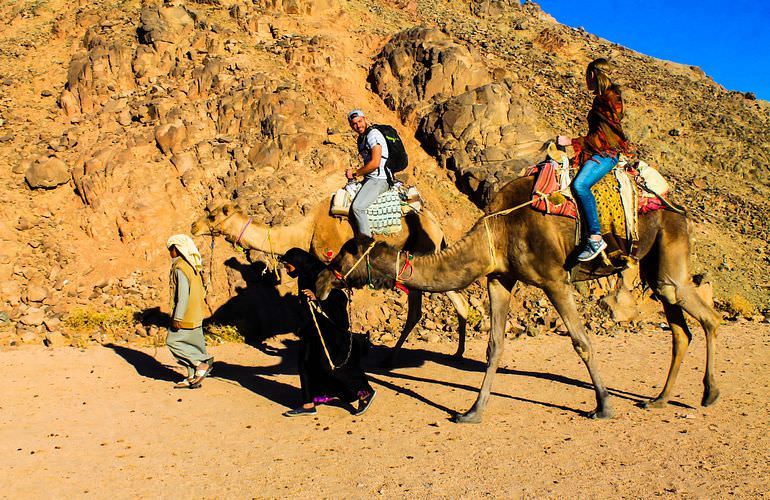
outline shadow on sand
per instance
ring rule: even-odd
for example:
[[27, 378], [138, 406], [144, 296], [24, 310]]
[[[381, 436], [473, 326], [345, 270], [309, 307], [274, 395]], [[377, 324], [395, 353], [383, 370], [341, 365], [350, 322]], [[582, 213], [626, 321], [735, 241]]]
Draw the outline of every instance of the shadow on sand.
[[[282, 348], [267, 347], [264, 340], [281, 334], [296, 331], [302, 316], [295, 295], [281, 296], [275, 288], [276, 283], [271, 273], [264, 274], [265, 263], [243, 264], [233, 257], [224, 262], [229, 269], [240, 274], [247, 286], [236, 288], [236, 294], [214, 312], [203, 324], [234, 325], [245, 336], [246, 343], [279, 360], [276, 364], [265, 366], [243, 366], [216, 360], [213, 377], [235, 383], [274, 402], [288, 407], [298, 402], [299, 394], [295, 387], [263, 377], [278, 374], [297, 375], [296, 352], [298, 341], [285, 341]], [[372, 381], [450, 414], [455, 412], [412, 389], [395, 384], [394, 379], [441, 385], [477, 394], [478, 387], [456, 382], [442, 381], [394, 371], [399, 369], [420, 367], [427, 361], [456, 368], [462, 371], [486, 372], [486, 363], [468, 358], [459, 359], [449, 354], [417, 348], [403, 348], [392, 366], [385, 368], [384, 363], [391, 349], [381, 346], [373, 346], [364, 360], [364, 369], [375, 376]], [[106, 344], [136, 369], [139, 375], [163, 381], [178, 381], [181, 377], [173, 368], [140, 351], [112, 344]], [[500, 368], [497, 373], [548, 380], [569, 386], [593, 391], [592, 383], [553, 373]], [[140, 319], [145, 326], [167, 327], [169, 316], [156, 307], [141, 312]], [[496, 396], [584, 415], [582, 410], [531, 399], [493, 392]], [[612, 396], [632, 401], [641, 406], [649, 397], [609, 387]], [[675, 402], [671, 404], [687, 407]]]
[[[298, 399], [298, 391], [296, 387], [260, 376], [256, 367], [236, 364], [215, 360], [211, 377], [231, 382], [243, 387], [275, 403], [288, 407], [296, 404]], [[183, 376], [171, 366], [162, 363], [152, 356], [144, 352], [130, 347], [113, 344], [107, 344], [103, 346], [112, 350], [132, 366], [140, 376], [166, 382], [179, 382]], [[288, 345], [282, 352], [282, 356], [295, 358], [296, 345]], [[294, 370], [296, 374], [296, 365]]]

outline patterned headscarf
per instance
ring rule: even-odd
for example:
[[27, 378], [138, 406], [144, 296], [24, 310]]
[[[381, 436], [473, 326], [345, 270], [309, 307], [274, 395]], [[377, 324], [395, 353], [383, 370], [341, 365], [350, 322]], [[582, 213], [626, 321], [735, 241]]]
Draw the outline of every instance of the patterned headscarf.
[[198, 272], [202, 271], [202, 258], [200, 253], [192, 239], [185, 234], [177, 234], [170, 237], [165, 245], [170, 249], [173, 245], [183, 258]]

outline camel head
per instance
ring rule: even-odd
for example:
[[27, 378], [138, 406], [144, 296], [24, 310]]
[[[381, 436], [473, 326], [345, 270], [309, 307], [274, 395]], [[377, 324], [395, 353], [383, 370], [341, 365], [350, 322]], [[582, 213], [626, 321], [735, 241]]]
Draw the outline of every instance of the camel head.
[[398, 250], [382, 242], [375, 243], [373, 239], [364, 237], [352, 239], [345, 243], [326, 269], [320, 273], [316, 280], [316, 294], [321, 300], [325, 300], [333, 288], [360, 288], [370, 285], [377, 289], [392, 289], [395, 284], [395, 276], [394, 267]]
[[227, 202], [221, 205], [206, 207], [204, 215], [193, 223], [191, 227], [191, 235], [198, 236], [205, 234], [218, 234], [218, 228], [229, 218], [238, 213], [238, 209], [236, 205], [230, 202]]

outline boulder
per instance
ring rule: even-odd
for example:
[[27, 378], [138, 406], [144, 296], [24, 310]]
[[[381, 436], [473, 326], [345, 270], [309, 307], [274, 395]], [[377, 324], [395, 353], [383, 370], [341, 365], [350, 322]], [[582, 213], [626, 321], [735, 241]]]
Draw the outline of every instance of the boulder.
[[155, 129], [155, 136], [158, 146], [164, 154], [181, 152], [184, 148], [184, 144], [187, 137], [186, 126], [180, 121], [161, 125]]
[[157, 50], [165, 48], [164, 44], [177, 45], [193, 31], [195, 21], [188, 10], [184, 6], [173, 5], [171, 6], [152, 6], [144, 8], [140, 15], [140, 25], [137, 31], [140, 42], [144, 44], [151, 45]]
[[439, 30], [417, 27], [397, 33], [388, 43], [376, 59], [370, 71], [370, 77], [373, 89], [391, 109], [398, 111], [403, 122], [417, 121], [434, 104], [463, 93], [489, 82], [491, 77], [478, 52], [455, 42]]
[[438, 105], [420, 121], [417, 136], [431, 153], [435, 154], [444, 167], [455, 172], [459, 187], [479, 205], [484, 205], [487, 196], [495, 187], [513, 179], [522, 168], [539, 160], [537, 152], [547, 138], [555, 135], [523, 97], [520, 89], [507, 82], [490, 83], [454, 97]]
[[55, 317], [50, 317], [45, 319], [43, 323], [47, 331], [54, 331], [58, 329], [61, 325], [62, 321], [59, 318]]
[[30, 282], [27, 287], [27, 302], [43, 302], [49, 294], [47, 288], [39, 283]]
[[42, 325], [45, 319], [45, 313], [42, 309], [36, 308], [29, 308], [25, 314], [19, 318], [19, 322], [24, 325], [31, 326], [37, 326]]
[[184, 175], [188, 171], [198, 166], [198, 161], [195, 153], [191, 151], [188, 151], [172, 155], [171, 161], [174, 165], [178, 171], [180, 175]]
[[52, 331], [46, 333], [44, 340], [44, 344], [48, 347], [63, 347], [68, 345], [68, 341], [63, 334], [57, 331]]
[[31, 188], [53, 188], [66, 183], [72, 178], [69, 170], [65, 163], [60, 159], [55, 157], [50, 157], [46, 158], [40, 158], [31, 165], [27, 170], [24, 177]]
[[24, 344], [31, 344], [39, 342], [39, 338], [37, 334], [34, 330], [25, 329], [22, 331], [17, 333], [20, 337], [20, 341]]
[[470, 6], [471, 12], [478, 17], [499, 17], [513, 10], [520, 10], [521, 6], [519, 0], [470, 0]]
[[63, 109], [68, 118], [72, 118], [80, 113], [80, 105], [77, 98], [69, 90], [65, 89], [62, 93], [59, 100], [60, 107]]

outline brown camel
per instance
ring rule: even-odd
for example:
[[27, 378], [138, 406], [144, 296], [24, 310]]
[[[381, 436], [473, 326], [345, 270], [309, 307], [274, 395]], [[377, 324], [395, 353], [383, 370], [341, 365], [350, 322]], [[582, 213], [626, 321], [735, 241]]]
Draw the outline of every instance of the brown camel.
[[[206, 214], [191, 225], [191, 233], [196, 236], [206, 234], [221, 235], [231, 242], [246, 248], [279, 255], [294, 247], [308, 249], [322, 260], [327, 261], [338, 252], [344, 243], [353, 237], [353, 231], [347, 220], [330, 216], [328, 203], [322, 202], [311, 210], [308, 216], [292, 226], [270, 227], [254, 222], [233, 203], [226, 203], [220, 206], [206, 209]], [[433, 215], [423, 208], [420, 212], [409, 212], [403, 218], [403, 228], [401, 232], [390, 236], [377, 236], [393, 247], [423, 254], [433, 253], [446, 246], [443, 231]], [[406, 321], [398, 341], [385, 362], [392, 363], [399, 350], [422, 315], [422, 291], [408, 293], [408, 309]], [[468, 304], [462, 295], [454, 291], [447, 291], [446, 294], [456, 310], [458, 318], [458, 346], [455, 357], [463, 357], [465, 344]]]
[[[612, 416], [607, 390], [598, 373], [593, 350], [575, 303], [568, 264], [575, 249], [575, 221], [564, 217], [547, 216], [525, 207], [505, 214], [480, 219], [461, 240], [436, 254], [413, 257], [411, 275], [401, 277], [400, 281], [408, 288], [434, 292], [463, 289], [479, 278], [487, 276], [491, 320], [487, 370], [475, 404], [465, 413], [454, 416], [457, 422], [479, 422], [489, 397], [492, 383], [503, 349], [504, 332], [512, 286], [518, 281], [539, 287], [544, 291], [562, 318], [571, 336], [573, 347], [586, 365], [595, 389], [597, 407], [589, 416], [607, 419]], [[639, 217], [639, 255], [640, 276], [654, 291], [663, 304], [664, 311], [672, 332], [673, 348], [671, 364], [665, 385], [660, 394], [645, 405], [651, 407], [661, 407], [667, 403], [684, 355], [692, 337], [686, 323], [683, 311], [693, 316], [704, 327], [707, 343], [707, 356], [702, 405], [707, 406], [715, 402], [719, 395], [714, 376], [716, 332], [720, 319], [717, 313], [697, 292], [689, 270], [689, 237], [687, 217], [674, 212], [659, 210]], [[332, 287], [359, 286], [370, 280], [376, 287], [393, 287], [395, 262], [404, 258], [396, 249], [379, 243], [350, 240], [319, 277], [317, 287], [320, 297], [324, 297]], [[532, 191], [533, 177], [524, 177], [512, 181], [493, 197], [488, 210], [490, 214], [526, 203]], [[359, 263], [366, 251], [372, 270], [370, 279]], [[586, 264], [598, 271], [601, 258]], [[344, 281], [340, 273], [349, 274]]]

